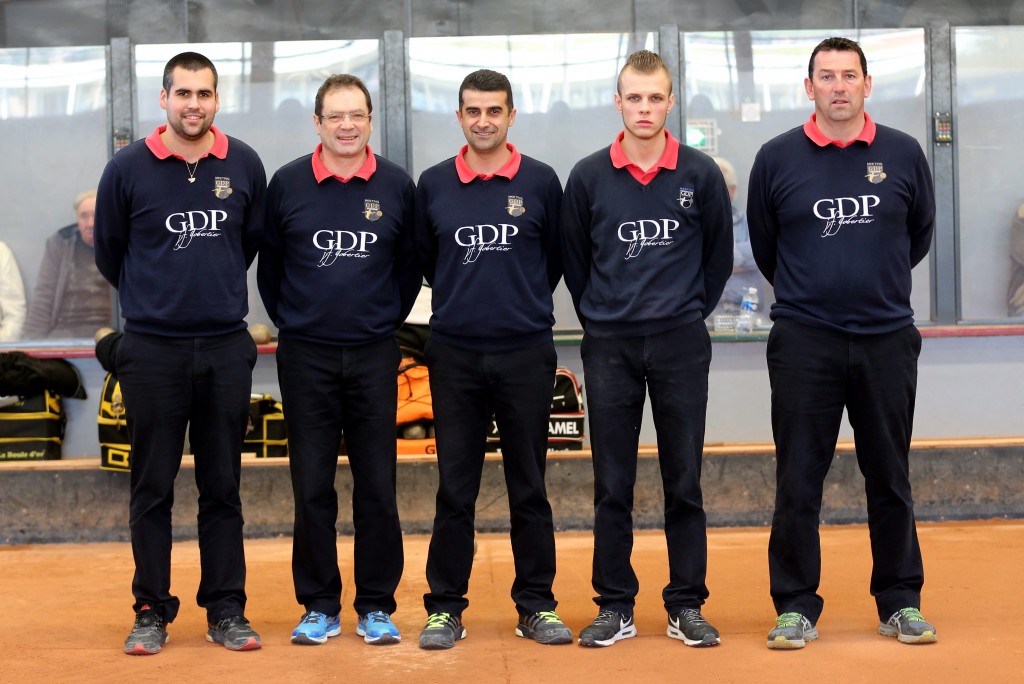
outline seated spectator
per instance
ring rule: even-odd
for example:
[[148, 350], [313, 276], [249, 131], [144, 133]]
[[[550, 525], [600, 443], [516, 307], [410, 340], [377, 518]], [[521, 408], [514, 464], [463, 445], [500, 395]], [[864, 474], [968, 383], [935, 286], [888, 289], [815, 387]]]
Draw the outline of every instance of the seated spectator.
[[[734, 204], [732, 210], [734, 247], [733, 252], [733, 272], [727, 283], [719, 303], [709, 319], [710, 324], [714, 322], [714, 316], [724, 314], [737, 314], [747, 287], [756, 287], [759, 295], [759, 312], [767, 311], [773, 298], [769, 286], [757, 267], [752, 254], [746, 214]], [[731, 199], [734, 203], [738, 185], [737, 174], [732, 164], [724, 158], [714, 157], [724, 177]], [[763, 312], [761, 316], [765, 322], [769, 319]]]
[[110, 324], [112, 319], [112, 300], [110, 286], [96, 268], [93, 244], [93, 224], [96, 201], [96, 190], [87, 190], [77, 195], [73, 204], [78, 223], [63, 227], [47, 240], [38, 278], [29, 307], [24, 333], [25, 339], [93, 338], [97, 329]]
[[26, 314], [26, 306], [24, 290], [21, 274], [13, 254], [8, 246], [0, 241], [0, 342], [8, 342], [16, 340], [20, 337]]

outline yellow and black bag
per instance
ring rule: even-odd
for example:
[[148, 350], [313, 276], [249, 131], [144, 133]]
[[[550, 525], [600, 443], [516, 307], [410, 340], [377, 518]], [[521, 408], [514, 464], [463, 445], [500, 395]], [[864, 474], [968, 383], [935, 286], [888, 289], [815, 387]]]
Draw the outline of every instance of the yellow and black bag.
[[130, 444], [127, 427], [125, 408], [118, 379], [113, 375], [108, 373], [105, 379], [97, 418], [101, 460], [100, 465], [102, 469], [126, 472], [130, 471]]
[[[102, 469], [126, 472], [130, 471], [130, 444], [127, 427], [126, 410], [117, 378], [109, 373], [105, 379], [98, 416], [98, 426]], [[287, 437], [281, 404], [267, 394], [253, 394], [250, 401], [248, 425], [243, 444], [243, 452], [255, 452], [258, 457], [287, 457]]]
[[251, 394], [248, 425], [243, 444], [243, 453], [255, 452], [256, 456], [261, 458], [272, 457], [288, 457], [287, 433], [282, 404], [268, 394]]
[[44, 389], [43, 393], [21, 398], [17, 401], [0, 409], [0, 461], [13, 460], [55, 460], [61, 458], [66, 424], [66, 416], [63, 411], [61, 396]]

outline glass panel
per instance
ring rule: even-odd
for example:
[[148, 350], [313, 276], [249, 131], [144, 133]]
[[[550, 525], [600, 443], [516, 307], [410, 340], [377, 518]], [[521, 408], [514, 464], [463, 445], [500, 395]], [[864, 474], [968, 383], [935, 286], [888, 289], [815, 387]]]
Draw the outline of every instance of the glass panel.
[[997, 28], [954, 28], [956, 115], [955, 119], [957, 172], [958, 178], [960, 291], [962, 319], [974, 322], [1024, 317], [1024, 195], [1019, 176], [1021, 146], [1015, 141], [1024, 105], [1024, 90], [1018, 85], [1024, 69], [1024, 56], [1019, 48], [1024, 40], [1024, 27], [1001, 27]]
[[[751, 32], [683, 33], [687, 79], [685, 90], [688, 142], [708, 153], [728, 159], [736, 169], [738, 180], [734, 206], [745, 209], [747, 180], [754, 156], [766, 140], [804, 123], [814, 110], [803, 85], [811, 52], [824, 35], [849, 35], [849, 30], [829, 34], [818, 31], [757, 31]], [[866, 54], [874, 88], [865, 108], [876, 122], [897, 128], [916, 138], [926, 150], [928, 126], [925, 68], [925, 38], [923, 29], [861, 31], [856, 36]], [[930, 263], [927, 259], [914, 270], [911, 302], [919, 321], [930, 319]], [[758, 273], [736, 274], [727, 289], [754, 284], [741, 282], [744, 277], [760, 282], [761, 310], [766, 313], [774, 299], [769, 286]], [[727, 308], [724, 296], [720, 310]], [[763, 312], [764, 324], [770, 323]]]
[[[453, 156], [466, 142], [456, 118], [459, 86], [466, 75], [480, 68], [491, 68], [507, 75], [512, 85], [516, 119], [508, 138], [521, 152], [551, 165], [564, 185], [574, 164], [584, 156], [610, 144], [622, 127], [622, 118], [614, 106], [615, 81], [627, 55], [640, 48], [656, 49], [654, 34], [598, 34], [466, 37], [450, 38], [413, 38], [409, 40], [409, 65], [412, 103], [413, 175], [415, 180], [424, 169]], [[579, 330], [579, 326], [568, 291], [562, 283], [555, 292], [556, 329]]]
[[[84, 47], [0, 49], [0, 145], [6, 162], [0, 166], [0, 206], [4, 207], [2, 239], [18, 264], [28, 302], [27, 319], [20, 332], [22, 340], [38, 343], [93, 343], [94, 332], [112, 320], [111, 289], [96, 269], [91, 244], [91, 218], [83, 217], [81, 234], [73, 204], [78, 193], [95, 187], [107, 160], [108, 140], [106, 47]], [[86, 200], [80, 207], [90, 213], [93, 200]]]
[[[226, 134], [240, 139], [255, 149], [262, 159], [269, 180], [277, 169], [294, 159], [312, 152], [319, 142], [312, 121], [316, 91], [328, 75], [349, 72], [365, 82], [377, 107], [376, 114], [381, 118], [379, 47], [377, 39], [353, 41], [294, 41], [267, 43], [213, 43], [189, 45], [138, 45], [135, 50], [138, 126], [135, 136], [141, 139], [166, 122], [166, 114], [159, 106], [162, 75], [167, 60], [182, 51], [195, 50], [209, 57], [218, 68], [220, 108], [214, 124]], [[249, 270], [249, 323], [265, 323], [272, 326], [260, 299], [256, 285], [256, 264]], [[379, 129], [371, 135], [369, 145], [377, 153], [382, 152]]]

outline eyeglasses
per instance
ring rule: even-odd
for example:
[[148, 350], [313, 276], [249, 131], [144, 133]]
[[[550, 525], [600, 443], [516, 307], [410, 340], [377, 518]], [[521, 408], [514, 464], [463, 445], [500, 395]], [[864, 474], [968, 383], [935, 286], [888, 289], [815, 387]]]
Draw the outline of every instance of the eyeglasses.
[[351, 112], [340, 112], [332, 113], [326, 116], [322, 115], [319, 117], [321, 122], [326, 122], [334, 126], [338, 125], [347, 120], [354, 125], [365, 124], [371, 116], [364, 111], [358, 110]]

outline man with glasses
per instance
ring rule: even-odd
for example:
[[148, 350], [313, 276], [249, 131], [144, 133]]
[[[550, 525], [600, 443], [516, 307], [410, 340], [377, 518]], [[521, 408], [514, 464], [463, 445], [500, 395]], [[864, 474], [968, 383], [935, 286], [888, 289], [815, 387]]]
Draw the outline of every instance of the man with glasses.
[[818, 528], [824, 481], [831, 464], [845, 406], [854, 433], [858, 464], [864, 476], [873, 565], [870, 587], [880, 619], [878, 633], [912, 644], [936, 642], [936, 630], [920, 614], [923, 565], [916, 531], [909, 471], [909, 455], [921, 338], [910, 307], [911, 269], [928, 254], [935, 220], [934, 192], [928, 162], [915, 138], [873, 122], [863, 109], [873, 85], [863, 50], [854, 40], [832, 37], [821, 42], [811, 53], [804, 90], [816, 106], [808, 121], [766, 143], [757, 154], [750, 174], [747, 211], [754, 258], [776, 293], [766, 357], [772, 391], [772, 425], [777, 454], [776, 497], [769, 547], [770, 591], [778, 616], [766, 642], [770, 649], [796, 649], [819, 637], [816, 625], [825, 603], [819, 593], [821, 558]]
[[390, 615], [396, 610], [395, 592], [404, 568], [403, 544], [396, 499], [396, 452], [397, 370], [401, 357], [393, 336], [411, 308], [420, 285], [412, 240], [414, 184], [402, 168], [374, 154], [368, 143], [372, 130], [372, 100], [366, 85], [354, 75], [330, 75], [317, 91], [312, 123], [321, 141], [315, 150], [276, 171], [269, 185], [267, 230], [258, 265], [258, 285], [268, 313], [279, 329], [277, 364], [289, 441], [289, 459], [295, 504], [292, 566], [296, 597], [306, 610], [290, 638], [294, 644], [321, 644], [340, 633], [341, 581], [336, 547], [338, 499], [334, 485], [341, 439], [343, 434], [353, 479], [354, 564], [356, 633], [371, 645], [391, 644], [402, 638]]
[[429, 618], [420, 638], [421, 649], [448, 649], [467, 635], [462, 619], [473, 560], [475, 506], [480, 485], [486, 438], [492, 415], [498, 423], [511, 518], [511, 541], [516, 573], [511, 593], [519, 614], [516, 635], [546, 644], [570, 643], [573, 636], [554, 611], [555, 547], [552, 516], [544, 480], [549, 416], [556, 362], [552, 331], [554, 321], [552, 293], [561, 277], [557, 224], [562, 188], [552, 168], [520, 153], [506, 138], [516, 115], [510, 82], [503, 74], [484, 69], [469, 74], [460, 85], [457, 116], [467, 142], [457, 155], [422, 172], [417, 192], [416, 225], [417, 252], [432, 292], [431, 335], [425, 350], [433, 402], [438, 455], [439, 489], [426, 569], [429, 591], [423, 599]]

